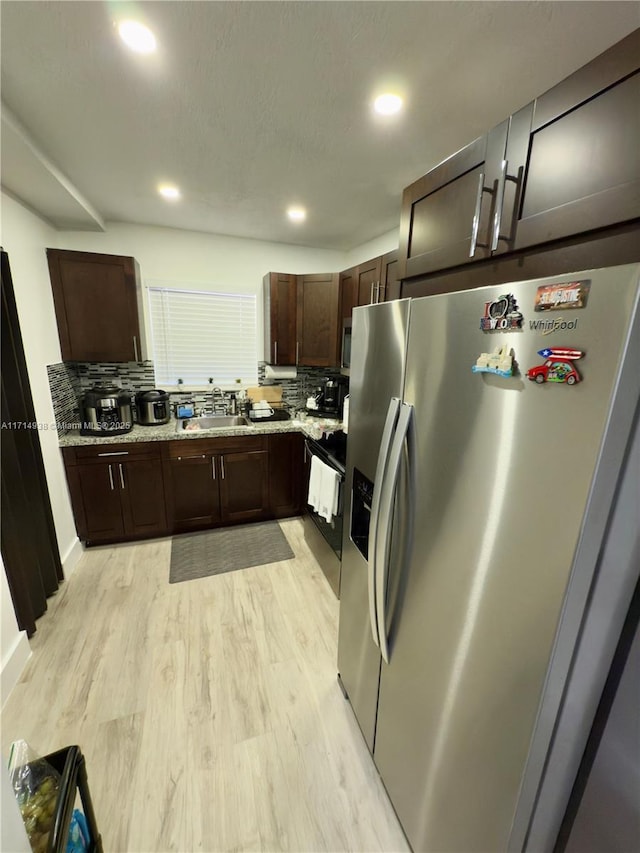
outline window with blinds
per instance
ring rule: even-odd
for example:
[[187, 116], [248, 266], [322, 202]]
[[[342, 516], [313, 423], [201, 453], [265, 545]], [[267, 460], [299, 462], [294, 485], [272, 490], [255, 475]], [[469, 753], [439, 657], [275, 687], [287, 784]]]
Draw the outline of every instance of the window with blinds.
[[152, 345], [156, 382], [160, 385], [177, 386], [179, 378], [186, 386], [206, 386], [211, 378], [217, 386], [233, 385], [238, 378], [245, 385], [257, 385], [257, 348], [256, 295], [194, 291], [161, 287], [148, 287], [150, 312]]

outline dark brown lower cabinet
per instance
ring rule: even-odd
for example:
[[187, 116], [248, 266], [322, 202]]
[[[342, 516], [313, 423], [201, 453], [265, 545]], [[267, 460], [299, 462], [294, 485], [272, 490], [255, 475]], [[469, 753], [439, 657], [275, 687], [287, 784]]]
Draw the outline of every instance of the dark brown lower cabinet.
[[268, 455], [266, 451], [223, 453], [218, 458], [220, 477], [219, 481], [222, 515], [223, 522], [240, 522], [261, 519], [267, 515], [268, 497]]
[[132, 536], [147, 536], [165, 534], [167, 529], [162, 467], [160, 460], [138, 460], [133, 459], [118, 466], [125, 533]]
[[112, 464], [95, 464], [85, 463], [71, 469], [68, 475], [74, 509], [80, 538], [89, 541], [100, 541], [120, 538], [124, 536], [124, 524], [120, 492], [116, 488]]
[[198, 530], [271, 518], [282, 518], [299, 514], [304, 504], [302, 492], [303, 439], [300, 433], [206, 439], [177, 440], [164, 442], [98, 445], [64, 448], [63, 453], [78, 535], [89, 544], [105, 543]]
[[269, 461], [269, 507], [271, 517], [282, 518], [295, 515], [300, 513], [303, 505], [302, 498], [302, 472], [304, 448], [304, 441], [302, 435], [298, 433], [268, 435]]
[[91, 447], [65, 448], [63, 453], [78, 536], [89, 544], [163, 535], [167, 532], [167, 525], [161, 457], [158, 445], [140, 443], [123, 450], [121, 445], [95, 445]]
[[165, 464], [165, 474], [167, 478], [167, 507], [171, 531], [180, 531], [215, 526], [221, 521], [221, 504], [218, 484], [215, 457], [205, 453], [190, 455], [186, 447], [185, 455], [174, 458]]
[[216, 439], [174, 440], [163, 445], [163, 460], [169, 528], [171, 532], [182, 532], [256, 520], [268, 517], [268, 481], [269, 473], [267, 436], [240, 436]]

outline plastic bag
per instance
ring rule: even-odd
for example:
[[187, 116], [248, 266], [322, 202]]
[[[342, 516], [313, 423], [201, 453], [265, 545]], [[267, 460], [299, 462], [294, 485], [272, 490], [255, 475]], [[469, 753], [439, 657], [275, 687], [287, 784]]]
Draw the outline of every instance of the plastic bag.
[[27, 834], [33, 853], [46, 853], [49, 836], [53, 827], [61, 775], [47, 762], [35, 754], [23, 739], [12, 743], [9, 761], [9, 772], [13, 789], [24, 821]]
[[71, 819], [66, 849], [66, 853], [83, 853], [89, 849], [90, 845], [90, 834], [87, 822], [83, 813], [79, 810], [75, 808]]

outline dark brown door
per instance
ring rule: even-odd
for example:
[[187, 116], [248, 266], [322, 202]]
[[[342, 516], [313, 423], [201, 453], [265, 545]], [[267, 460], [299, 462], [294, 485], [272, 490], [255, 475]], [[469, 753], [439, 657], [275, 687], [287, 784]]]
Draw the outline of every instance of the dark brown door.
[[90, 542], [96, 542], [121, 538], [125, 532], [118, 478], [118, 464], [111, 462], [98, 464], [85, 463], [70, 469], [68, 473], [73, 495], [76, 491], [82, 503], [82, 515], [84, 519], [84, 530], [78, 530], [80, 536]]
[[54, 593], [63, 576], [36, 420], [8, 256], [1, 252], [2, 313], [1, 328], [1, 349], [2, 379], [1, 402], [3, 427], [1, 444], [2, 514], [2, 557], [19, 627], [31, 635], [35, 630], [35, 621], [46, 609], [46, 597]]
[[82, 361], [134, 361], [142, 358], [138, 317], [137, 290], [139, 283], [139, 272], [134, 258], [91, 253], [46, 249], [63, 360]]
[[226, 453], [219, 456], [220, 491], [223, 520], [231, 522], [263, 518], [268, 514], [268, 453], [264, 451], [251, 452]]
[[268, 273], [264, 280], [265, 294], [268, 299], [268, 309], [266, 319], [269, 324], [268, 330], [264, 332], [268, 340], [268, 350], [266, 359], [268, 363], [276, 365], [294, 365], [296, 361], [296, 314], [297, 284], [295, 275], [279, 273]]
[[339, 366], [340, 346], [339, 313], [340, 308], [339, 291], [339, 273], [331, 274], [301, 275], [297, 277], [297, 363], [301, 365], [323, 367]]
[[504, 122], [484, 136], [479, 138], [437, 166], [423, 177], [405, 189], [403, 195], [400, 231], [399, 275], [402, 279], [490, 257], [490, 235], [499, 175], [506, 145], [508, 121]]
[[116, 463], [125, 525], [126, 535], [160, 535], [167, 532], [167, 525], [161, 460], [131, 460], [123, 463]]
[[269, 490], [269, 505], [270, 515], [277, 518], [292, 516], [298, 514], [301, 510], [302, 473], [303, 453], [303, 440], [300, 434], [291, 433], [268, 436], [269, 468], [268, 484]]
[[379, 300], [381, 302], [399, 299], [401, 296], [401, 282], [398, 275], [399, 261], [399, 251], [388, 252], [382, 256], [381, 286]]
[[[221, 519], [221, 511], [216, 457], [206, 454], [181, 457], [169, 460], [166, 466], [168, 472], [167, 497], [170, 530], [175, 531], [202, 528], [216, 525]], [[185, 447], [185, 453], [190, 452]]]
[[353, 267], [340, 273], [339, 280], [339, 285], [341, 297], [341, 313], [342, 321], [351, 318], [353, 308], [358, 305], [357, 298], [357, 267]]
[[359, 265], [357, 269], [357, 305], [363, 305], [374, 304], [380, 301], [381, 278], [382, 272], [382, 258], [379, 257]]
[[517, 250], [624, 222], [640, 216], [640, 73], [638, 69], [640, 53], [640, 34], [639, 30], [546, 93], [512, 117], [505, 160], [504, 203], [497, 252]]

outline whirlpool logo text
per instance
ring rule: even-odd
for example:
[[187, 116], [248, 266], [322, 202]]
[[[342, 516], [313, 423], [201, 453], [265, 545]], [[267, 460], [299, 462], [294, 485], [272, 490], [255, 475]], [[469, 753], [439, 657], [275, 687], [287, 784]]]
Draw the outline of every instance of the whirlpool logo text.
[[578, 319], [567, 321], [561, 317], [553, 319], [545, 320], [529, 320], [529, 326], [530, 330], [540, 332], [544, 335], [547, 335], [559, 331], [568, 331], [575, 330], [578, 326]]

